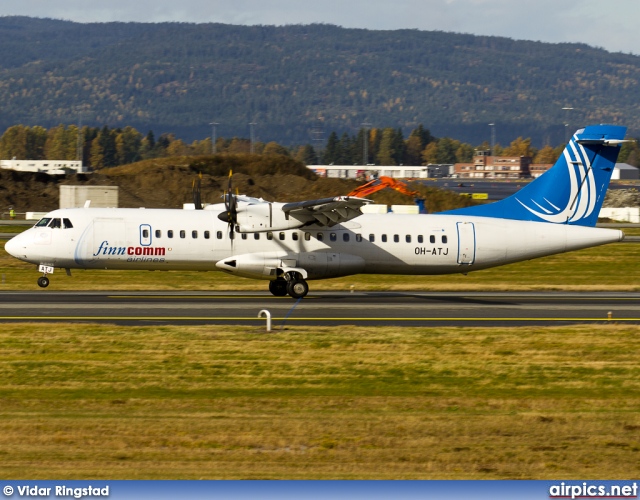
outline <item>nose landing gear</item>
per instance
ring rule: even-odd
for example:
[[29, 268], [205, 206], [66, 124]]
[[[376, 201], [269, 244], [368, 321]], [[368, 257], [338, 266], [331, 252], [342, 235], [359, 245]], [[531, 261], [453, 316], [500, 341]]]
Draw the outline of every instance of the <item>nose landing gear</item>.
[[52, 274], [54, 271], [54, 267], [46, 265], [39, 265], [38, 270], [44, 274], [38, 278], [37, 283], [39, 287], [44, 288], [48, 287], [50, 282], [48, 277], [47, 279], [47, 274]]

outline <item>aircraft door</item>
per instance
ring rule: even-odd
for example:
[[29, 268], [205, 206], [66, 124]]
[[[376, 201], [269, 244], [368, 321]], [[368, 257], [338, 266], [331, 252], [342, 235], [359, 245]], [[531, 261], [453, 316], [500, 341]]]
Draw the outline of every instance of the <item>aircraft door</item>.
[[457, 222], [458, 244], [458, 252], [457, 263], [463, 265], [471, 265], [475, 262], [476, 242], [475, 231], [474, 224], [470, 222]]

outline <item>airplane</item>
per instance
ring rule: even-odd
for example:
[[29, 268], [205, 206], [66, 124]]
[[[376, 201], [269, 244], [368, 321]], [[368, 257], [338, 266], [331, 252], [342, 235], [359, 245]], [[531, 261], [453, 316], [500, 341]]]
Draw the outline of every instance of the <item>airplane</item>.
[[466, 273], [544, 256], [620, 241], [625, 237], [622, 231], [595, 227], [621, 145], [625, 140], [626, 127], [610, 125], [591, 125], [577, 131], [553, 167], [513, 195], [500, 201], [433, 214], [363, 214], [361, 208], [372, 201], [363, 198], [342, 196], [292, 203], [271, 202], [231, 193], [231, 180], [223, 202], [197, 210], [106, 208], [76, 208], [53, 210], [31, 228], [6, 242], [5, 250], [14, 257], [38, 266], [40, 288], [49, 286], [49, 276], [56, 268], [65, 269], [70, 276], [70, 269], [172, 270], [223, 271], [232, 275], [269, 281], [269, 291], [276, 296], [305, 297], [309, 290], [308, 281], [365, 273], [374, 274], [426, 275]]

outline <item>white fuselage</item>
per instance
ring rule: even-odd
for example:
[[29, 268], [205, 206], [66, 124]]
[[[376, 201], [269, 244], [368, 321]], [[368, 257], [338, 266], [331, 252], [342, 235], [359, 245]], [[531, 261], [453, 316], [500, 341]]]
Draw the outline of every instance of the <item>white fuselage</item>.
[[5, 248], [14, 256], [27, 262], [61, 268], [167, 270], [221, 270], [241, 276], [260, 279], [275, 279], [278, 269], [305, 269], [308, 279], [319, 279], [360, 273], [383, 274], [436, 274], [463, 273], [553, 254], [619, 241], [624, 237], [622, 231], [570, 225], [480, 217], [448, 215], [365, 215], [331, 228], [312, 226], [291, 230], [235, 234], [231, 240], [228, 225], [218, 219], [218, 212], [213, 210], [131, 209], [60, 209], [48, 214], [46, 218], [61, 219], [60, 227], [33, 227], [9, 241]]

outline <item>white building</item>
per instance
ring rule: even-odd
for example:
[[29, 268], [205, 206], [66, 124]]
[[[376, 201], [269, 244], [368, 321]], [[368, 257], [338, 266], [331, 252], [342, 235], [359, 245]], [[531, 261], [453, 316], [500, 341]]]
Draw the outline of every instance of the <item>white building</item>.
[[86, 202], [90, 200], [90, 207], [97, 208], [118, 208], [118, 196], [119, 190], [117, 186], [88, 186], [84, 185], [80, 186], [66, 185], [60, 186], [60, 208], [76, 208], [85, 206]]
[[361, 178], [371, 179], [375, 177], [383, 176], [395, 178], [429, 178], [428, 166], [387, 166], [369, 165], [365, 166], [359, 165], [309, 165], [306, 167], [312, 170], [321, 177], [362, 179]]
[[635, 167], [626, 163], [616, 163], [614, 170], [612, 174], [612, 180], [636, 180], [640, 178], [639, 172], [638, 168]]
[[88, 168], [83, 166], [81, 161], [69, 160], [21, 160], [14, 159], [10, 160], [0, 160], [0, 168], [26, 172], [39, 172], [46, 173], [50, 175], [62, 175], [70, 173], [85, 173], [90, 172]]

